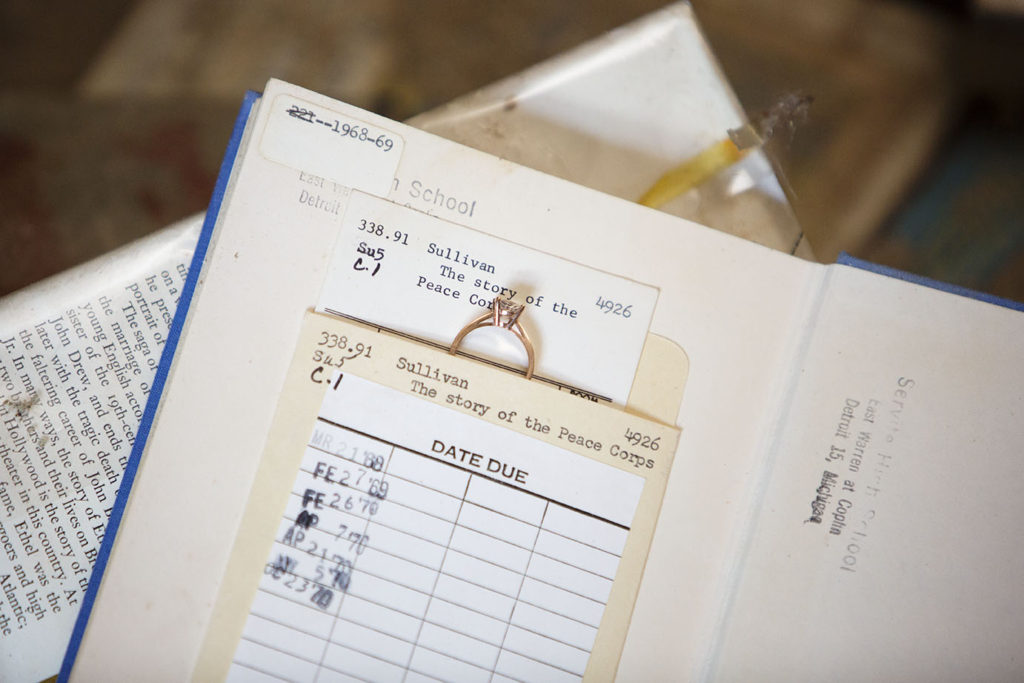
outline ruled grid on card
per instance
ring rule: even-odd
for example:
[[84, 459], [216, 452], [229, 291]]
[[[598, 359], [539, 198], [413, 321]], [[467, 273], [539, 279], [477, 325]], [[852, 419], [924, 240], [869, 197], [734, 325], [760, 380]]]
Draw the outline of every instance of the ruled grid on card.
[[352, 375], [344, 375], [328, 390], [308, 443], [228, 675], [230, 681], [374, 681], [564, 681], [582, 680], [643, 486], [643, 478], [439, 406], [423, 402]]

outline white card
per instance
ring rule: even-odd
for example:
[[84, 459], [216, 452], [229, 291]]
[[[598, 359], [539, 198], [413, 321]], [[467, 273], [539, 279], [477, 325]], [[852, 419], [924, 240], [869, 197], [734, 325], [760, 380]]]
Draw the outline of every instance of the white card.
[[[657, 289], [478, 232], [356, 191], [350, 198], [317, 310], [342, 315], [447, 346], [462, 327], [488, 310], [497, 295], [527, 305], [520, 321], [536, 348], [536, 376], [624, 405], [630, 389], [658, 295]], [[470, 334], [460, 349], [519, 368], [526, 364], [526, 352], [512, 333], [486, 327]]]
[[349, 374], [339, 374], [326, 393], [275, 536], [228, 678], [246, 681], [259, 674], [313, 681], [337, 676], [396, 682], [412, 677], [486, 681], [495, 679], [579, 681], [583, 678], [645, 484], [641, 476]]

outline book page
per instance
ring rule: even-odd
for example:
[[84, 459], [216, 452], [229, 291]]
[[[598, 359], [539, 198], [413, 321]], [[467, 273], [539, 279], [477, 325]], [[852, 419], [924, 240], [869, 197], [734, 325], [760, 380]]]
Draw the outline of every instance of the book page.
[[[457, 677], [464, 680], [611, 680], [622, 645], [678, 437], [677, 429], [559, 392], [487, 366], [329, 317], [309, 314], [306, 323], [209, 634], [196, 678], [216, 680], [227, 666], [230, 681], [278, 676], [292, 680], [322, 680], [343, 675], [375, 680]], [[338, 341], [342, 348], [333, 353], [334, 374], [323, 363]]]
[[198, 233], [199, 219], [194, 219], [0, 300], [0, 529], [0, 679], [13, 683], [42, 680], [57, 672], [93, 568], [164, 345]]
[[[687, 430], [676, 457], [687, 462], [688, 473], [671, 475], [664, 509], [672, 523], [658, 527], [635, 615], [659, 634], [673, 633], [672, 647], [646, 635], [628, 639], [622, 653], [622, 671], [657, 669], [688, 671], [706, 654], [739, 521], [744, 519], [750, 473], [756, 469], [766, 426], [771, 426], [780, 383], [807, 315], [807, 301], [818, 285], [821, 267], [489, 156], [288, 84], [272, 81], [250, 119], [155, 422], [130, 500], [71, 673], [72, 680], [134, 676], [141, 665], [179, 679], [192, 673], [263, 451], [305, 312], [315, 307], [326, 283], [349, 200], [358, 192], [378, 196], [388, 152], [359, 149], [379, 157], [365, 185], [349, 188], [345, 154], [318, 154], [320, 136], [338, 134], [290, 116], [287, 97], [276, 106], [276, 95], [290, 95], [350, 119], [403, 139], [385, 200], [473, 231], [553, 257], [551, 269], [566, 261], [604, 274], [609, 282], [627, 280], [655, 288], [659, 292], [648, 332], [685, 349], [691, 361], [685, 399], [673, 421]], [[592, 321], [617, 315], [598, 306], [599, 293], [575, 309], [573, 348], [615, 344]], [[290, 130], [287, 156], [266, 157], [263, 145], [267, 131]], [[606, 369], [588, 365], [566, 382], [597, 377]], [[654, 377], [660, 387], [676, 385], [677, 367]], [[480, 314], [480, 307], [466, 303], [465, 316], [448, 335]], [[377, 300], [399, 312], [409, 303], [400, 296]], [[439, 263], [424, 260], [421, 275], [441, 274]], [[153, 593], [151, 570], [155, 565], [164, 591]], [[636, 365], [637, 360], [624, 355], [611, 362]], [[311, 174], [324, 182], [322, 188], [310, 185]], [[388, 250], [381, 274], [394, 253]]]
[[793, 369], [792, 396], [762, 482], [762, 499], [749, 535], [749, 551], [735, 566], [736, 594], [728, 612], [712, 677], [718, 680], [1020, 680], [1020, 636], [1024, 631], [1024, 550], [1017, 532], [1024, 489], [1024, 350], [1024, 317], [1019, 312], [843, 266], [834, 266], [802, 363]]

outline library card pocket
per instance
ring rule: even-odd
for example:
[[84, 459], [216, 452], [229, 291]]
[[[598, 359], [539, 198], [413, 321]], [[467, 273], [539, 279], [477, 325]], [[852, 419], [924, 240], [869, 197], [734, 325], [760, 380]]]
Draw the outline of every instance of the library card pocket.
[[[614, 675], [678, 437], [677, 429], [361, 325], [309, 312], [234, 549], [196, 673], [198, 678], [321, 680], [357, 678], [367, 680], [603, 680]], [[344, 360], [325, 368], [322, 340], [336, 339], [344, 347]], [[459, 377], [457, 385], [428, 379], [433, 373], [410, 373], [409, 367], [438, 369], [438, 376]]]

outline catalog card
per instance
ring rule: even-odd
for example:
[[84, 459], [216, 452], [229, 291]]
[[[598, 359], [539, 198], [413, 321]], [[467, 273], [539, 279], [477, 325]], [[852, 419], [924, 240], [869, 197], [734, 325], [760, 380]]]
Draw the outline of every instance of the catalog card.
[[[357, 191], [349, 201], [317, 309], [349, 317], [447, 346], [460, 328], [489, 310], [495, 297], [508, 298], [527, 306], [521, 321], [537, 350], [537, 378], [621, 404], [626, 402], [657, 299], [658, 289], [503, 240]], [[473, 354], [509, 365], [525, 366], [526, 354], [513, 335], [485, 328], [468, 336], [462, 348]]]
[[671, 463], [679, 430], [566, 394], [506, 372], [345, 321], [309, 313], [201, 660], [200, 678], [227, 673], [240, 680], [261, 674], [313, 681], [328, 676], [378, 680], [437, 679], [606, 680], [614, 675]]

